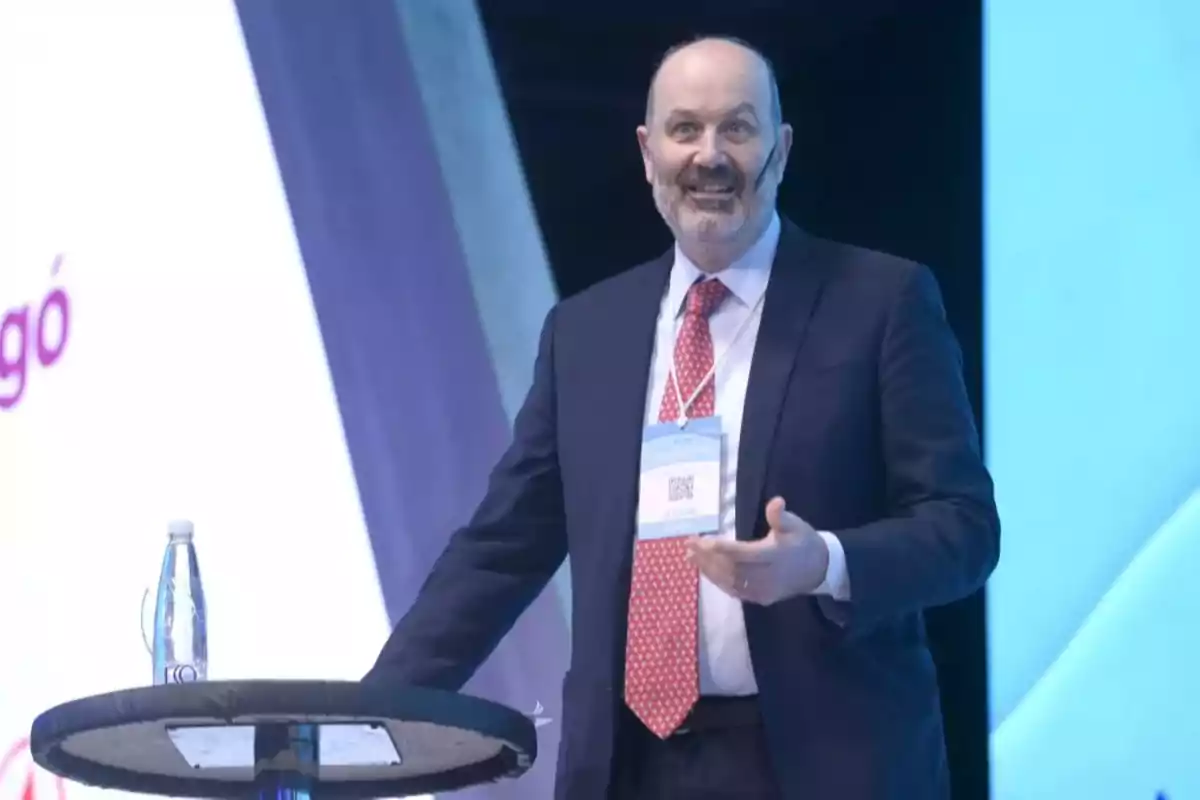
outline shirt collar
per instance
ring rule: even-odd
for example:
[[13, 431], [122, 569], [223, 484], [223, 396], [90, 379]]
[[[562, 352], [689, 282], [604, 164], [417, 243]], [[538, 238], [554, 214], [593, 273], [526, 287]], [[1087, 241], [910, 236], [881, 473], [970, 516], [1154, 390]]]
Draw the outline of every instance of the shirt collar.
[[[766, 289], [780, 234], [780, 219], [776, 211], [765, 231], [746, 253], [727, 268], [715, 275], [738, 301], [748, 308], [752, 308], [758, 303]], [[692, 284], [709, 275], [697, 267], [676, 244], [667, 297], [668, 307], [676, 317], [682, 312], [684, 301]]]

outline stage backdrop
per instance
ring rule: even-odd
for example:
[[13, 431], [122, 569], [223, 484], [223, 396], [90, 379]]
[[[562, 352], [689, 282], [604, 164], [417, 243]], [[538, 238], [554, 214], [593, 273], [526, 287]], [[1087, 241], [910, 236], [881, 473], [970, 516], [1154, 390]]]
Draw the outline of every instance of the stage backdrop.
[[1200, 215], [1200, 6], [1192, 0], [1006, 0], [986, 3], [986, 438], [1004, 525], [1002, 560], [988, 591], [993, 781], [995, 800], [1146, 800], [1200, 798], [1200, 635], [1200, 585], [1195, 572], [1200, 559], [1200, 266], [1195, 237]]
[[[106, 792], [57, 784], [31, 767], [22, 741], [38, 711], [69, 698], [151, 682], [139, 629], [141, 593], [155, 580], [170, 518], [192, 518], [209, 607], [211, 678], [359, 677], [370, 667], [395, 618], [405, 610], [447, 537], [473, 510], [530, 378], [538, 330], [554, 295], [478, 21], [468, 0], [357, 0], [353, 3], [276, 1], [6, 0], [0, 6], [0, 556], [0, 800], [97, 796]], [[563, 599], [553, 589], [540, 598], [468, 689], [537, 716], [543, 757], [526, 779], [468, 794], [489, 798], [548, 797], [557, 743], [561, 680], [568, 649]]]

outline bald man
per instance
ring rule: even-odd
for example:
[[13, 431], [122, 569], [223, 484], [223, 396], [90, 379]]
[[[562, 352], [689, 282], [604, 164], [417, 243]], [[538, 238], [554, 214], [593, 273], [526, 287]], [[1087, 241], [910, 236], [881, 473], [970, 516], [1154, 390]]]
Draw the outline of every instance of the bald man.
[[707, 38], [671, 49], [654, 76], [637, 142], [657, 209], [676, 239], [672, 250], [558, 304], [546, 318], [530, 392], [515, 422], [513, 439], [470, 523], [454, 534], [409, 613], [398, 624], [367, 679], [459, 689], [570, 554], [573, 592], [571, 665], [565, 679], [556, 796], [559, 800], [698, 798], [757, 800], [937, 800], [950, 797], [935, 673], [921, 611], [969, 595], [983, 584], [998, 561], [999, 520], [961, 375], [959, 348], [946, 322], [937, 284], [923, 265], [812, 236], [775, 212], [776, 194], [793, 144], [770, 65], [756, 50], [735, 39]]

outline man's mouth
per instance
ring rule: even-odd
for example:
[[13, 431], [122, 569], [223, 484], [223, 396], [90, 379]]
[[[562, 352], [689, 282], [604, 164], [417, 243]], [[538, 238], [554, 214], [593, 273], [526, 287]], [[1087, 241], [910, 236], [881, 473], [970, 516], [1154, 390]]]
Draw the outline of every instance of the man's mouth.
[[686, 194], [693, 199], [700, 201], [718, 201], [730, 199], [735, 195], [736, 187], [726, 184], [691, 184], [683, 187]]

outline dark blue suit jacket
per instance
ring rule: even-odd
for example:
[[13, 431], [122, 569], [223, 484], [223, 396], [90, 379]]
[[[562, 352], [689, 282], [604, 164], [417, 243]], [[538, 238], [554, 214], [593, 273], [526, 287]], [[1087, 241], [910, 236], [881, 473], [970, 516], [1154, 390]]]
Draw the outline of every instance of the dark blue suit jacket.
[[[746, 605], [746, 625], [773, 762], [786, 798], [798, 800], [932, 800], [950, 797], [937, 686], [921, 610], [964, 597], [983, 585], [998, 559], [999, 521], [961, 373], [960, 350], [946, 322], [937, 283], [925, 267], [890, 256], [820, 239], [785, 221], [768, 288], [745, 401], [737, 486], [737, 536], [747, 540], [765, 535], [764, 504], [774, 494], [817, 528], [834, 531], [843, 543], [853, 599], [846, 606], [802, 596], [767, 607]], [[368, 678], [459, 689], [469, 678], [570, 553], [573, 605], [571, 665], [565, 679], [556, 797], [562, 800], [600, 800], [605, 797], [622, 694], [624, 641], [643, 420], [656, 319], [673, 258], [669, 252], [559, 303], [545, 321], [531, 390], [515, 422], [514, 435], [471, 522], [453, 536], [409, 612], [397, 625]]]

